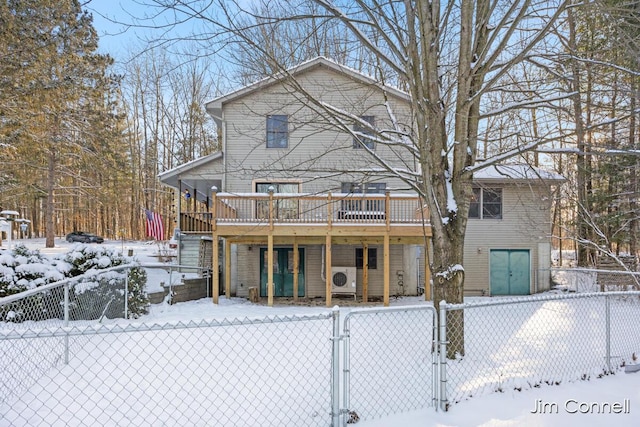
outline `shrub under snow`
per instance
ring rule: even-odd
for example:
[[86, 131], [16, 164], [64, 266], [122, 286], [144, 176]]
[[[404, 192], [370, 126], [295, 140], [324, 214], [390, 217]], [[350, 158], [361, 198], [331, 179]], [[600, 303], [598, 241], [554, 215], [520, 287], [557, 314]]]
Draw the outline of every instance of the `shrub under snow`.
[[[68, 253], [50, 259], [41, 255], [39, 251], [33, 251], [20, 244], [11, 253], [5, 252], [0, 255], [0, 298], [70, 277], [75, 277], [91, 271], [98, 272], [107, 268], [127, 264], [138, 264], [133, 258], [127, 257], [112, 248], [78, 244]], [[80, 280], [73, 285], [70, 294], [70, 320], [87, 319], [124, 317], [125, 279], [128, 273], [128, 309], [129, 317], [136, 318], [148, 312], [149, 300], [144, 290], [147, 278], [145, 270], [138, 266], [125, 270], [97, 274], [92, 278]], [[8, 306], [0, 307], [0, 321], [12, 321], [39, 320], [63, 317], [63, 288], [58, 288], [50, 291], [37, 294]]]

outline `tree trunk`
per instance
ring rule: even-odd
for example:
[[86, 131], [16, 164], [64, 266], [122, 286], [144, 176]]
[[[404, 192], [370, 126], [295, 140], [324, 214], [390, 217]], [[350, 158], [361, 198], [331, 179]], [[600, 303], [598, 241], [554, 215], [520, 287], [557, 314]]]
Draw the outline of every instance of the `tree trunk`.
[[[638, 183], [638, 170], [639, 162], [637, 157], [635, 157], [634, 163], [631, 168], [630, 175], [631, 195], [629, 201], [630, 218], [629, 225], [629, 243], [630, 241], [629, 251], [632, 256], [638, 256], [637, 236], [638, 232], [638, 225], [636, 213], [637, 211]], [[637, 151], [636, 142], [636, 113], [632, 113], [630, 117], [629, 126], [629, 148]], [[637, 83], [635, 78], [632, 85], [630, 104], [630, 110], [635, 112], [637, 101]]]
[[47, 199], [45, 211], [46, 212], [45, 219], [45, 231], [46, 237], [45, 248], [53, 248], [55, 245], [55, 229], [54, 212], [55, 214], [54, 205], [55, 175], [56, 159], [56, 155], [54, 147], [50, 147], [48, 155], [48, 168], [46, 188], [47, 188]]
[[[589, 161], [587, 152], [585, 125], [583, 115], [583, 109], [581, 97], [581, 72], [578, 61], [572, 61], [571, 71], [572, 69], [571, 91], [575, 93], [572, 98], [575, 127], [575, 138], [577, 142], [577, 197], [578, 201], [577, 212], [577, 262], [578, 266], [588, 266], [591, 260], [589, 247], [584, 243], [590, 240], [591, 233], [591, 229], [588, 223], [589, 215], [589, 199], [588, 188], [590, 180]], [[567, 21], [569, 25], [569, 46], [572, 51], [577, 51], [576, 30], [574, 15], [570, 9], [567, 13]]]
[[[433, 263], [431, 267], [434, 291], [434, 305], [439, 312], [441, 302], [454, 303], [462, 303], [464, 290], [464, 272], [462, 268], [463, 239], [460, 235], [458, 239], [450, 240], [439, 237], [434, 242], [434, 250]], [[454, 359], [458, 356], [464, 356], [464, 310], [455, 310], [447, 312], [447, 339], [449, 343], [447, 347], [447, 358]]]

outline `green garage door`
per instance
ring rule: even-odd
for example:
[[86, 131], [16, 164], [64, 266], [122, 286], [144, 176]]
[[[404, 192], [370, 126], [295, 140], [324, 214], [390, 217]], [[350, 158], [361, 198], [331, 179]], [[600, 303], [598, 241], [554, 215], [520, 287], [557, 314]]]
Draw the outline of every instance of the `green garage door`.
[[490, 283], [491, 295], [526, 295], [530, 294], [530, 250], [490, 250]]

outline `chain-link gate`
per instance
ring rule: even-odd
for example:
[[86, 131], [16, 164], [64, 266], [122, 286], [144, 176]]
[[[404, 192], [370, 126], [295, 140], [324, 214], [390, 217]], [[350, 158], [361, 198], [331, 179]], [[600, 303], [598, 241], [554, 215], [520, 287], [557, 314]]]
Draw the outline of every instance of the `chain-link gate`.
[[343, 424], [351, 424], [361, 420], [380, 418], [388, 415], [431, 407], [437, 408], [435, 391], [436, 387], [437, 350], [436, 345], [436, 310], [430, 306], [353, 310], [345, 316], [344, 325], [343, 404]]

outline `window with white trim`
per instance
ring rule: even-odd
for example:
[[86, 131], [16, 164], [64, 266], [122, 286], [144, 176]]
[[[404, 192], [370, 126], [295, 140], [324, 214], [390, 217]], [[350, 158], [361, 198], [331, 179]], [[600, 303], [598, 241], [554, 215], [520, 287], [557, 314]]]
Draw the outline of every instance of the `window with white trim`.
[[288, 115], [267, 115], [266, 132], [266, 148], [288, 148]]
[[494, 188], [474, 187], [469, 210], [469, 218], [482, 219], [502, 219], [502, 188]]

